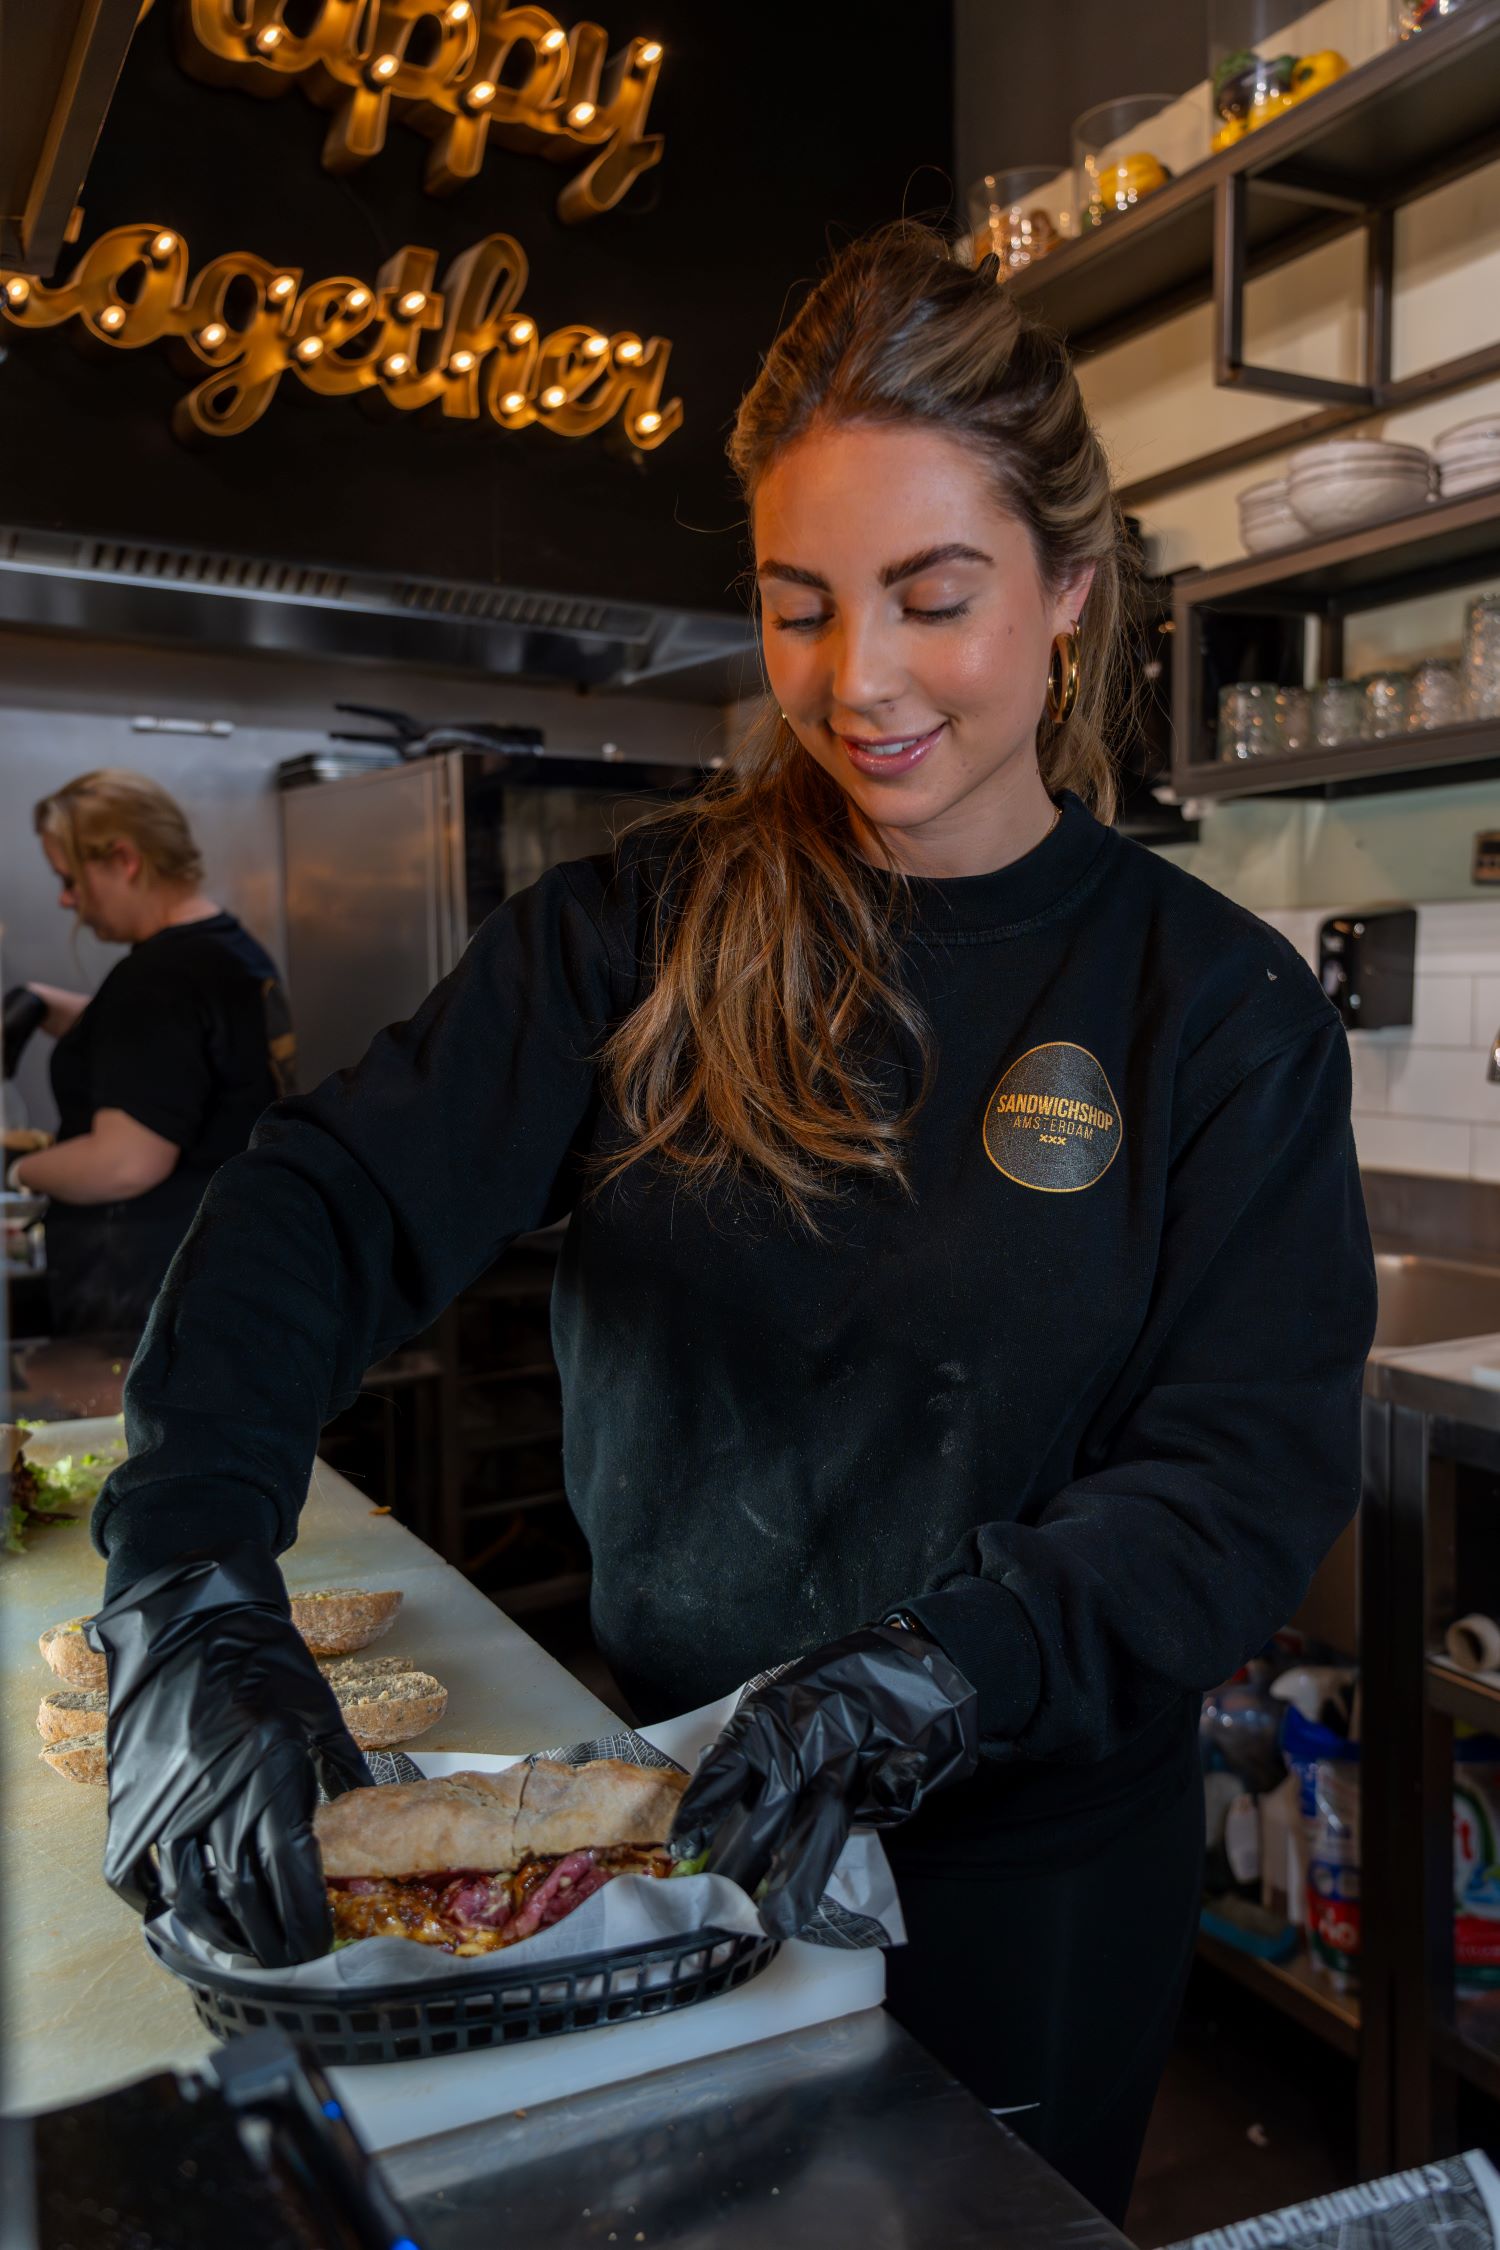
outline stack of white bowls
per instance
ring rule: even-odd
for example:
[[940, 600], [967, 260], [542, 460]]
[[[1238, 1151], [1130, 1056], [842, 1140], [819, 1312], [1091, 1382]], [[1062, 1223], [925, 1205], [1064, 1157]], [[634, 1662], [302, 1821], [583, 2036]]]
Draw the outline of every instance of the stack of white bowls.
[[1246, 488], [1237, 495], [1241, 541], [1249, 553], [1267, 552], [1297, 543], [1306, 537], [1305, 529], [1288, 502], [1287, 480], [1283, 477], [1261, 482]]
[[1370, 438], [1326, 441], [1291, 454], [1287, 480], [1287, 502], [1308, 535], [1333, 538], [1361, 527], [1423, 508], [1431, 490], [1432, 466], [1428, 454], [1421, 447]]
[[1440, 435], [1433, 446], [1442, 498], [1458, 498], [1500, 483], [1500, 415], [1488, 415], [1469, 420]]

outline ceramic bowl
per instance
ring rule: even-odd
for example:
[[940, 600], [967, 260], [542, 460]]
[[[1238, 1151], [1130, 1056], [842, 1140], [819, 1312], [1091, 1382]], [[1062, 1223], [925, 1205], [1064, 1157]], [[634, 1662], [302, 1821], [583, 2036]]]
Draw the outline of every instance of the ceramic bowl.
[[1367, 467], [1312, 469], [1292, 473], [1289, 488], [1290, 506], [1307, 530], [1316, 535], [1333, 536], [1399, 515], [1419, 510], [1428, 498], [1430, 486], [1428, 468], [1372, 464]]

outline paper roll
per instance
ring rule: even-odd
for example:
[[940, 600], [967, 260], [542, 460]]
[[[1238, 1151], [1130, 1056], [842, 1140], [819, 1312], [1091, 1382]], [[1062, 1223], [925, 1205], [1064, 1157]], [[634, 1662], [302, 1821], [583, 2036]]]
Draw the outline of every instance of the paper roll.
[[1467, 1671], [1478, 1672], [1500, 1670], [1500, 1623], [1484, 1614], [1473, 1613], [1456, 1621], [1447, 1628], [1445, 1643], [1448, 1655], [1454, 1664]]

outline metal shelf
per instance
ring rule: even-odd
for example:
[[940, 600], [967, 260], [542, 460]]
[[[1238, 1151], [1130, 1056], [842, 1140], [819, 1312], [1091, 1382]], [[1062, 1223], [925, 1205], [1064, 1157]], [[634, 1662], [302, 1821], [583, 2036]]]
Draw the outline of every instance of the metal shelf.
[[1097, 348], [1208, 298], [1213, 288], [1216, 201], [1233, 179], [1247, 182], [1247, 252], [1251, 272], [1300, 254], [1350, 223], [1347, 213], [1320, 213], [1276, 190], [1301, 188], [1382, 210], [1481, 163], [1500, 146], [1494, 87], [1500, 68], [1500, 0], [1482, 0], [1442, 24], [1382, 53], [1224, 152], [1211, 156], [1096, 232], [1025, 268], [1006, 284], [1015, 299], [1068, 336], [1076, 351]]
[[1360, 2046], [1360, 2013], [1357, 1998], [1337, 1991], [1303, 1956], [1279, 1965], [1242, 1952], [1200, 1930], [1197, 1941], [1198, 1958], [1219, 1969], [1351, 2059], [1358, 2058]]
[[1335, 600], [1348, 608], [1371, 607], [1378, 600], [1463, 583], [1466, 570], [1500, 551], [1500, 486], [1460, 499], [1429, 502], [1418, 510], [1361, 527], [1335, 538], [1318, 539], [1203, 571], [1185, 572], [1174, 580], [1174, 612], [1187, 605], [1258, 614], [1268, 607], [1297, 611]]
[[1358, 792], [1407, 777], [1430, 786], [1444, 779], [1477, 779], [1500, 769], [1500, 724], [1499, 720], [1415, 732], [1392, 738], [1240, 763], [1225, 761], [1183, 764], [1174, 771], [1173, 785], [1180, 798], [1237, 798], [1292, 795], [1312, 791], [1321, 796]]

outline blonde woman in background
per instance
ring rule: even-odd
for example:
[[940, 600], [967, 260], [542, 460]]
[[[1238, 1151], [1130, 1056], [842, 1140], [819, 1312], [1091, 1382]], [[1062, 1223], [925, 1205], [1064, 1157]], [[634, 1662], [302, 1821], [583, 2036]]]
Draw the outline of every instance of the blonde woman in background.
[[59, 904], [103, 942], [128, 947], [94, 996], [34, 982], [11, 989], [5, 1000], [6, 1071], [13, 1071], [24, 1041], [38, 1028], [55, 1038], [50, 1080], [60, 1119], [56, 1145], [18, 1157], [7, 1167], [7, 1185], [50, 1198], [46, 1225], [49, 1292], [56, 1333], [139, 1331], [213, 1170], [247, 1144], [256, 1117], [294, 1082], [294, 1042], [278, 970], [257, 939], [202, 891], [203, 861], [181, 807], [155, 781], [123, 769], [101, 769], [74, 779], [35, 806], [34, 825], [59, 887]]

